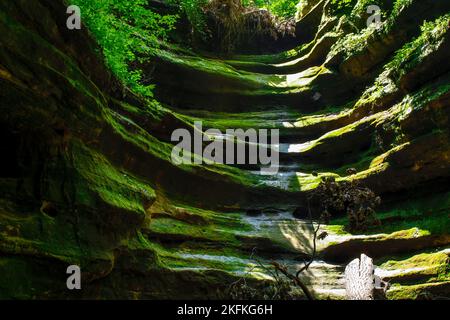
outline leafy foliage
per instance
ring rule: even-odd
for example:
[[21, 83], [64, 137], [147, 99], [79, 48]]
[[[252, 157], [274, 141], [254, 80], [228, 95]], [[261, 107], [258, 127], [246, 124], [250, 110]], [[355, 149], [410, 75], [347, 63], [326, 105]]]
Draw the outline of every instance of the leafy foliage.
[[387, 64], [386, 68], [393, 70], [396, 74], [397, 79], [405, 72], [415, 67], [420, 62], [422, 58], [426, 56], [440, 44], [446, 34], [449, 30], [448, 22], [450, 21], [450, 14], [447, 14], [434, 21], [429, 22], [425, 22], [421, 28], [421, 35], [412, 41], [406, 44], [404, 47], [397, 51], [392, 61]]
[[193, 27], [193, 31], [199, 34], [204, 39], [206, 35], [206, 27], [207, 29], [205, 16], [203, 8], [207, 5], [210, 0], [168, 0], [168, 2], [179, 6], [181, 12], [180, 13], [185, 15]]
[[342, 53], [345, 59], [346, 59], [358, 53], [363, 52], [367, 45], [367, 41], [372, 34], [376, 31], [373, 27], [369, 28], [364, 28], [361, 32], [357, 33], [350, 33], [340, 38], [336, 42], [332, 47], [330, 51], [329, 55], [335, 55], [339, 53]]
[[331, 0], [331, 5], [335, 13], [347, 11], [351, 10], [355, 5], [357, 1], [355, 0]]
[[142, 70], [129, 68], [133, 62], [141, 62], [146, 59], [153, 49], [158, 46], [158, 42], [166, 37], [169, 31], [173, 29], [177, 17], [173, 15], [162, 16], [153, 12], [146, 7], [147, 0], [73, 0], [72, 3], [80, 6], [82, 19], [97, 40], [102, 49], [107, 64], [115, 75], [135, 92], [148, 97], [152, 96], [152, 86], [145, 86], [141, 84], [142, 76]]
[[190, 22], [192, 28], [191, 34], [194, 46], [199, 44], [204, 45], [210, 50], [214, 51], [216, 50], [223, 54], [228, 54], [234, 51], [236, 47], [241, 45], [250, 39], [254, 40], [258, 38], [272, 39], [276, 40], [280, 36], [292, 36], [295, 30], [293, 19], [284, 19], [273, 14], [268, 10], [263, 10], [257, 7], [252, 3], [240, 0], [169, 0], [171, 3], [179, 6], [182, 14], [186, 16]]
[[243, 5], [249, 7], [247, 6], [252, 6], [266, 9], [270, 11], [274, 14], [280, 17], [287, 18], [294, 17], [297, 9], [298, 0], [243, 0]]
[[393, 18], [397, 17], [402, 10], [406, 7], [412, 4], [413, 0], [396, 0], [393, 7], [391, 15], [391, 18]]

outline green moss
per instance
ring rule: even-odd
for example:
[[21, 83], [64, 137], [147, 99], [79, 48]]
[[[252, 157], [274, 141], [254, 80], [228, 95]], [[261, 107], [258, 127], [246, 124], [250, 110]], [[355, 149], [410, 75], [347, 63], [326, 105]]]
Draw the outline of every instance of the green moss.
[[[421, 210], [417, 207], [410, 209], [393, 209], [390, 211], [382, 211], [377, 213], [377, 216], [380, 220], [382, 224], [378, 227], [370, 227], [367, 233], [370, 234], [377, 234], [381, 233], [390, 234], [395, 238], [401, 237], [408, 238], [432, 234], [433, 235], [444, 235], [449, 233], [450, 227], [450, 223], [447, 215], [445, 211], [431, 213], [428, 209]], [[345, 225], [347, 221], [346, 217], [331, 220], [331, 225]], [[414, 206], [413, 202], [411, 205]]]
[[[45, 270], [45, 267], [24, 258], [11, 256], [12, 257], [2, 256], [0, 259], [0, 273], [7, 276], [0, 277], [0, 299], [20, 299], [25, 300], [33, 299], [35, 295], [50, 287], [55, 284], [49, 278], [49, 270]], [[57, 278], [61, 278], [54, 274]]]
[[[450, 18], [450, 14], [442, 16], [432, 22], [425, 22], [421, 29], [421, 35], [401, 48], [401, 49], [397, 51], [392, 61], [387, 64], [386, 68], [393, 70], [396, 74], [397, 78], [399, 78], [407, 72], [419, 64], [422, 60], [433, 52], [437, 50], [443, 42], [448, 30], [448, 22]], [[397, 1], [396, 5], [401, 1]]]
[[357, 0], [331, 0], [330, 2], [330, 6], [331, 14], [334, 15], [338, 15], [351, 12], [353, 7], [357, 4]]
[[226, 252], [222, 254], [215, 252], [201, 251], [197, 253], [180, 253], [176, 255], [165, 257], [164, 263], [167, 267], [175, 269], [185, 268], [192, 269], [199, 269], [199, 268], [225, 271], [230, 272], [237, 272], [244, 276], [246, 272], [254, 271], [255, 272], [259, 270], [256, 261], [235, 256], [229, 252]]
[[379, 76], [375, 79], [374, 84], [365, 90], [360, 98], [355, 105], [355, 111], [357, 112], [358, 108], [369, 107], [374, 107], [379, 105], [383, 103], [383, 98], [393, 93], [398, 89], [394, 81], [390, 77], [391, 70], [386, 68]]
[[[326, 129], [333, 121], [345, 123], [340, 128], [329, 132], [301, 148], [298, 153], [338, 149], [367, 127], [378, 128], [390, 123], [400, 127], [448, 93], [449, 84], [431, 85], [407, 96], [402, 102], [393, 106], [382, 103], [385, 96], [396, 91], [394, 69], [399, 69], [400, 76], [416, 69], [426, 56], [437, 49], [447, 35], [444, 22], [448, 15], [423, 27], [421, 36], [400, 50], [390, 64], [385, 65], [380, 76], [353, 107], [353, 102], [304, 116], [295, 100], [291, 107], [279, 106], [279, 110], [264, 112], [247, 112], [238, 114], [203, 112], [180, 114], [164, 108], [157, 101], [149, 100], [147, 106], [138, 106], [108, 98], [81, 70], [77, 63], [38, 36], [39, 31], [32, 32], [18, 25], [8, 13], [0, 12], [1, 27], [6, 48], [1, 57], [18, 52], [23, 66], [1, 63], [0, 77], [27, 91], [27, 77], [18, 81], [12, 78], [22, 72], [32, 75], [44, 74], [50, 84], [64, 83], [48, 101], [58, 100], [57, 106], [43, 117], [52, 118], [45, 126], [54, 124], [53, 118], [57, 113], [72, 134], [55, 170], [61, 172], [54, 176], [43, 170], [44, 178], [34, 181], [34, 189], [41, 189], [40, 184], [51, 184], [50, 196], [59, 210], [55, 218], [39, 210], [39, 202], [30, 209], [20, 204], [18, 210], [9, 210], [12, 204], [0, 198], [0, 273], [9, 275], [11, 279], [0, 280], [0, 297], [33, 298], [35, 290], [43, 292], [56, 283], [51, 274], [45, 274], [40, 281], [37, 276], [50, 266], [72, 263], [106, 263], [101, 278], [114, 266], [114, 274], [97, 281], [108, 284], [121, 271], [120, 256], [129, 254], [131, 258], [125, 261], [125, 278], [144, 275], [151, 271], [165, 279], [176, 274], [213, 286], [212, 276], [203, 271], [219, 270], [227, 274], [244, 274], [255, 266], [248, 248], [259, 243], [268, 251], [301, 253], [311, 250], [311, 231], [300, 221], [270, 218], [261, 222], [258, 218], [242, 216], [242, 212], [226, 213], [194, 208], [203, 205], [203, 201], [189, 201], [190, 192], [177, 195], [187, 203], [172, 203], [164, 188], [178, 182], [177, 176], [198, 181], [207, 189], [209, 181], [223, 182], [226, 199], [228, 190], [249, 192], [248, 204], [258, 207], [260, 199], [280, 194], [276, 205], [286, 205], [285, 200], [300, 203], [305, 196], [291, 191], [305, 192], [315, 189], [325, 175], [342, 180], [347, 168], [354, 167], [362, 173], [348, 179], [363, 179], [381, 172], [388, 166], [391, 156], [406, 150], [414, 141], [402, 140], [408, 136], [400, 130], [393, 132], [397, 139], [386, 153], [377, 157], [377, 149], [359, 153], [358, 161], [332, 171], [318, 164], [299, 164], [302, 173], [289, 173], [287, 193], [270, 193], [276, 189], [267, 185], [272, 182], [279, 182], [279, 177], [264, 179], [258, 175], [229, 166], [213, 165], [171, 165], [170, 158], [173, 145], [153, 137], [153, 129], [159, 133], [167, 119], [190, 127], [195, 120], [203, 120], [206, 127], [225, 128], [281, 128], [283, 137], [292, 133], [295, 138], [313, 135], [317, 128]], [[150, 88], [140, 88], [139, 73], [131, 72], [126, 64], [138, 55], [128, 50], [133, 45], [146, 56], [140, 62], [146, 63], [154, 56], [190, 77], [191, 89], [201, 95], [213, 93], [231, 93], [242, 96], [282, 97], [301, 92], [309, 95], [315, 88], [318, 77], [333, 73], [323, 66], [315, 66], [294, 74], [273, 75], [242, 71], [238, 68], [263, 68], [274, 69], [294, 66], [303, 55], [316, 45], [315, 41], [290, 51], [274, 55], [237, 57], [241, 61], [223, 61], [202, 57], [185, 48], [170, 44], [160, 44], [161, 50], [150, 50], [150, 35], [146, 31], [144, 39], [128, 42], [130, 34], [114, 43], [102, 43], [104, 51], [116, 46], [108, 66], [128, 85], [137, 85], [133, 91], [150, 94]], [[390, 241], [402, 243], [422, 237], [427, 241], [434, 235], [447, 235], [450, 229], [448, 215], [450, 197], [446, 194], [432, 199], [413, 200], [409, 197], [407, 205], [380, 212], [383, 226], [371, 228], [367, 233], [379, 235], [354, 237], [345, 231], [346, 218], [334, 220], [332, 224], [323, 228], [333, 234], [327, 246], [338, 246], [347, 241], [376, 242]], [[405, 259], [393, 258], [381, 266], [388, 270], [424, 268], [431, 277], [425, 286], [395, 286], [390, 292], [392, 298], [417, 297], [424, 291], [449, 281], [448, 260], [446, 253], [421, 253]], [[342, 54], [348, 59], [366, 50], [373, 31], [364, 30], [360, 33], [347, 35], [336, 44], [331, 54]], [[366, 0], [347, 0], [332, 0], [334, 11], [360, 12], [370, 3]], [[143, 224], [118, 232], [119, 226], [102, 225], [118, 213], [123, 217], [138, 217]], [[385, 110], [374, 115], [364, 114], [346, 122], [353, 112], [366, 111], [379, 103]], [[122, 152], [130, 152], [120, 161], [113, 162], [119, 151], [109, 147], [110, 142], [130, 147]], [[145, 26], [149, 19], [136, 21], [134, 16], [123, 26], [126, 31]], [[398, 0], [391, 16], [396, 18], [410, 1]], [[146, 167], [130, 166], [128, 159], [138, 162], [137, 154], [150, 162]], [[76, 98], [67, 100], [68, 106], [60, 104], [59, 90], [68, 96], [77, 91]], [[155, 172], [169, 173], [162, 177], [175, 180], [161, 186]], [[118, 13], [142, 9], [123, 2]], [[193, 74], [207, 80], [207, 88], [199, 87]], [[446, 127], [435, 125], [432, 132], [447, 133]], [[8, 182], [2, 189], [16, 189], [16, 183]], [[9, 8], [23, 6], [24, 0], [16, 5], [1, 5]], [[321, 169], [319, 175], [307, 174], [313, 169]], [[231, 206], [238, 208], [242, 205], [238, 198]], [[281, 118], [298, 119], [287, 124]], [[30, 275], [30, 279], [19, 280], [23, 274]], [[33, 61], [49, 55], [53, 59]], [[102, 148], [109, 151], [109, 157], [102, 154]], [[344, 36], [333, 31], [329, 36]], [[335, 87], [326, 85], [331, 94]], [[155, 203], [167, 201], [156, 208]], [[22, 52], [34, 52], [29, 57]], [[169, 290], [159, 288], [161, 294]]]
[[[450, 284], [450, 282], [445, 282], [443, 283], [434, 283], [414, 285], [407, 286], [395, 285], [391, 289], [387, 291], [387, 298], [390, 300], [415, 300], [421, 297], [427, 299], [433, 298], [436, 291], [441, 292], [448, 292], [448, 288]], [[439, 294], [438, 292], [437, 296], [445, 295], [445, 293]]]
[[220, 229], [222, 225], [226, 228], [230, 228], [236, 231], [237, 233], [242, 232], [247, 232], [252, 230], [251, 226], [243, 220], [241, 213], [236, 213], [228, 212], [226, 213], [207, 210], [190, 206], [186, 204], [182, 204], [176, 203], [174, 205], [177, 210], [181, 210], [182, 214], [188, 213], [195, 217], [201, 217], [201, 219], [215, 225]]
[[179, 56], [167, 51], [158, 49], [160, 50], [156, 50], [156, 55], [160, 58], [172, 64], [180, 66], [182, 68], [186, 68], [195, 70], [206, 75], [213, 75], [234, 81], [243, 87], [252, 88], [258, 88], [265, 87], [269, 83], [278, 83], [282, 81], [282, 78], [276, 76], [266, 75], [260, 75], [238, 70], [218, 60], [210, 60], [203, 58], [192, 56]]
[[102, 155], [88, 148], [78, 141], [73, 144], [73, 152], [74, 156], [73, 161], [75, 167], [84, 179], [79, 182], [78, 194], [80, 203], [89, 204], [94, 200], [88, 198], [91, 196], [86, 191], [86, 187], [93, 191], [104, 201], [112, 206], [145, 214], [144, 201], [152, 202], [156, 197], [154, 191], [151, 187], [124, 171], [116, 168]]
[[331, 73], [331, 71], [322, 66], [315, 66], [297, 73], [286, 75], [270, 75], [240, 71], [221, 61], [191, 56], [179, 56], [167, 51], [157, 49], [156, 55], [168, 63], [178, 67], [181, 75], [185, 70], [194, 71], [209, 83], [213, 81], [219, 81], [223, 84], [220, 87], [202, 88], [206, 91], [220, 93], [228, 92], [231, 93], [251, 96], [268, 95], [279, 95], [297, 93], [306, 90], [318, 76]]
[[[161, 268], [167, 268], [173, 270], [194, 270], [198, 271], [207, 270], [217, 270], [234, 273], [238, 273], [242, 276], [251, 276], [245, 273], [251, 271], [258, 272], [257, 261], [252, 261], [247, 254], [238, 250], [239, 246], [235, 246], [235, 244], [231, 243], [224, 247], [220, 248], [213, 246], [201, 245], [198, 241], [190, 242], [186, 242], [184, 246], [175, 247], [168, 247], [148, 240], [143, 234], [139, 232], [136, 239], [129, 242], [132, 248], [145, 248], [145, 250], [150, 250], [156, 253], [158, 258], [158, 266]], [[227, 243], [225, 239], [220, 239], [222, 244]]]
[[350, 19], [351, 18], [355, 16], [359, 17], [364, 16], [367, 14], [367, 8], [371, 5], [375, 5], [381, 8], [381, 16], [383, 20], [387, 18], [389, 16], [392, 9], [393, 3], [396, 1], [392, 0], [358, 0], [353, 9], [350, 15]]
[[186, 223], [181, 221], [168, 218], [159, 218], [157, 219], [152, 219], [148, 227], [149, 230], [152, 234], [159, 235], [166, 237], [170, 237], [179, 238], [187, 240], [209, 241], [222, 242], [236, 242], [233, 230], [222, 226], [220, 230], [214, 225], [198, 225]]
[[312, 41], [306, 44], [303, 44], [293, 49], [279, 53], [275, 54], [257, 55], [238, 55], [234, 57], [234, 60], [231, 60], [231, 64], [235, 61], [251, 63], [272, 64], [276, 64], [283, 63], [302, 56], [302, 55], [307, 53], [313, 46], [316, 42]]
[[382, 227], [373, 229], [373, 232], [383, 231], [384, 232], [391, 232], [395, 230], [406, 230], [414, 227], [418, 227], [429, 232], [429, 233], [437, 235], [442, 234], [449, 234], [450, 230], [450, 222], [448, 218], [448, 210], [450, 207], [450, 193], [441, 193], [400, 203], [393, 207], [387, 211], [380, 211], [377, 215], [383, 223]]
[[106, 120], [122, 138], [148, 153], [157, 159], [160, 159], [166, 162], [168, 166], [173, 166], [175, 169], [207, 176], [212, 174], [232, 182], [248, 187], [265, 188], [264, 184], [261, 181], [261, 176], [241, 169], [225, 165], [217, 164], [210, 165], [188, 164], [183, 164], [176, 166], [171, 164], [171, 156], [173, 145], [169, 143], [162, 142], [150, 134], [131, 120], [110, 110], [104, 110]]
[[390, 234], [386, 237], [386, 240], [395, 239], [408, 239], [417, 238], [430, 235], [430, 232], [426, 230], [422, 230], [416, 227], [407, 230], [403, 230], [394, 232]]
[[328, 177], [333, 177], [338, 178], [340, 177], [336, 174], [323, 172], [320, 173], [316, 176], [312, 174], [307, 174], [298, 172], [297, 174], [296, 172], [296, 180], [299, 187], [299, 190], [304, 191], [312, 190], [316, 188], [322, 181], [323, 178]]
[[283, 131], [282, 123], [280, 121], [281, 114], [287, 118], [295, 118], [299, 116], [299, 112], [289, 111], [284, 110], [253, 112], [231, 113], [204, 111], [195, 111], [195, 115], [180, 115], [181, 118], [193, 124], [196, 121], [203, 121], [203, 128], [214, 128], [224, 132], [228, 129], [256, 129], [254, 130], [263, 129], [269, 129], [276, 128], [280, 129], [280, 135], [288, 134], [288, 130]]
[[396, 20], [404, 10], [408, 8], [415, 1], [413, 0], [395, 0], [391, 13], [388, 20], [388, 24], [389, 28], [393, 28]]
[[353, 56], [360, 54], [367, 49], [367, 42], [370, 37], [377, 31], [373, 27], [364, 29], [361, 33], [350, 33], [340, 38], [332, 47], [328, 55], [328, 59], [334, 56], [342, 55], [344, 59], [348, 59]]
[[350, 114], [351, 110], [347, 109], [345, 110], [340, 111], [337, 113], [326, 113], [322, 110], [319, 114], [314, 115], [310, 115], [299, 118], [293, 125], [294, 127], [299, 128], [306, 128], [306, 127], [315, 125], [320, 124], [326, 124], [327, 122], [331, 122], [344, 118]]
[[363, 172], [370, 169], [371, 166], [378, 152], [377, 153], [378, 150], [374, 148], [370, 148], [369, 150], [363, 152], [359, 155], [358, 156], [359, 160], [358, 158], [357, 162], [346, 165], [343, 166], [336, 170], [335, 171], [336, 173], [342, 177], [346, 177], [342, 179], [350, 178], [348, 179], [352, 178], [348, 175], [347, 170], [352, 168], [357, 170], [357, 172]]
[[446, 280], [450, 280], [449, 276], [450, 270], [450, 262], [449, 257], [446, 253], [442, 252], [435, 253], [425, 253], [414, 256], [408, 259], [399, 261], [395, 260], [391, 260], [384, 263], [379, 267], [388, 270], [404, 270], [408, 273], [408, 269], [422, 269], [419, 271], [422, 274], [426, 273], [433, 276], [438, 279], [445, 281]]
[[[16, 207], [2, 201], [0, 208], [0, 250], [3, 254], [32, 257], [64, 264], [84, 264], [91, 259], [101, 261], [110, 261], [114, 258], [109, 250], [112, 244], [111, 239], [106, 240], [97, 234], [87, 222], [85, 216], [86, 212], [80, 207], [77, 214], [79, 232], [74, 229], [75, 219], [73, 210], [66, 208], [62, 205], [58, 205], [56, 217], [50, 217], [39, 211], [39, 208]], [[63, 217], [69, 215], [69, 219]], [[82, 244], [79, 239], [83, 239]]]
[[[343, 236], [350, 235], [350, 233], [347, 233], [349, 232], [345, 230], [345, 226], [343, 225], [327, 225], [323, 227], [330, 233], [337, 235], [341, 235]], [[329, 245], [332, 245], [337, 243], [329, 243]]]

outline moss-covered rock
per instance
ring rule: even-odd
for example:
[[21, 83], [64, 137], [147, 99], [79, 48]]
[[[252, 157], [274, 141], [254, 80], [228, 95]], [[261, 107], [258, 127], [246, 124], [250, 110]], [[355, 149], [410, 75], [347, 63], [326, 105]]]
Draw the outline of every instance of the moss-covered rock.
[[[111, 75], [91, 34], [84, 28], [74, 33], [66, 28], [65, 1], [27, 1], [3, 1], [0, 5], [0, 108], [0, 138], [4, 146], [5, 166], [0, 169], [0, 273], [0, 299], [39, 299], [60, 298], [99, 299], [229, 298], [226, 294], [230, 284], [243, 277], [262, 293], [275, 280], [267, 268], [274, 259], [295, 272], [314, 252], [312, 240], [315, 225], [300, 219], [308, 216], [309, 198], [324, 177], [334, 177], [337, 182], [355, 180], [371, 188], [384, 199], [379, 215], [381, 225], [371, 227], [363, 234], [350, 234], [346, 229], [346, 218], [337, 217], [319, 229], [325, 236], [317, 242], [318, 259], [301, 277], [318, 298], [344, 298], [343, 265], [363, 252], [374, 258], [382, 279], [392, 282], [386, 296], [390, 299], [411, 299], [449, 297], [448, 247], [450, 240], [448, 183], [450, 168], [449, 122], [448, 1], [379, 1], [385, 21], [381, 30], [365, 29], [367, 1], [318, 1], [312, 2], [297, 23], [297, 48], [275, 54], [236, 56], [225, 60], [186, 48], [184, 43], [163, 43], [139, 64], [147, 76], [144, 85], [156, 84], [155, 99], [144, 98]], [[171, 132], [179, 127], [193, 132], [193, 122], [202, 120], [205, 128], [280, 129], [280, 173], [268, 177], [242, 166], [212, 164], [175, 166], [171, 161]], [[73, 263], [82, 266], [83, 292], [69, 292], [65, 287], [66, 268]]]

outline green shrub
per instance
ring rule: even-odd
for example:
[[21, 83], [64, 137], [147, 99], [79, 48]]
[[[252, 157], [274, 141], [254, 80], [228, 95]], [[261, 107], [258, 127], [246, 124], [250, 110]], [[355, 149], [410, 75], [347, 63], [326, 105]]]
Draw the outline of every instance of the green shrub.
[[294, 17], [297, 9], [297, 5], [300, 0], [243, 0], [244, 6], [253, 6], [266, 9], [270, 11], [277, 16], [285, 18], [289, 18]]
[[172, 15], [161, 16], [146, 8], [147, 0], [69, 0], [80, 7], [82, 20], [96, 39], [102, 48], [106, 63], [115, 75], [127, 86], [137, 93], [151, 98], [153, 86], [142, 85], [142, 70], [129, 67], [134, 62], [141, 62], [147, 58], [154, 48], [158, 46], [158, 41], [165, 38], [170, 30], [172, 30], [177, 17]]

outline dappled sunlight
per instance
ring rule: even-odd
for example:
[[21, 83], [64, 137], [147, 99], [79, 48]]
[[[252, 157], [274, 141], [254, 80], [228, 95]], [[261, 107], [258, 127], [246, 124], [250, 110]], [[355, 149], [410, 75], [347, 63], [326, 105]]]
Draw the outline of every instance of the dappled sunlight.
[[320, 67], [313, 67], [299, 73], [289, 74], [288, 74], [284, 76], [285, 81], [280, 83], [279, 86], [292, 87], [308, 87], [317, 76], [326, 72], [324, 68]]
[[291, 245], [302, 253], [308, 255], [312, 253], [312, 242], [314, 230], [314, 226], [310, 223], [306, 221], [295, 219], [294, 218], [290, 221], [283, 222], [278, 224], [279, 231], [281, 234]]
[[322, 180], [318, 177], [314, 176], [311, 174], [297, 172], [296, 175], [300, 189], [300, 190], [304, 191], [311, 190], [318, 186]]
[[316, 141], [310, 141], [300, 144], [280, 144], [280, 152], [285, 153], [300, 153], [307, 150], [316, 143], [314, 142]]

